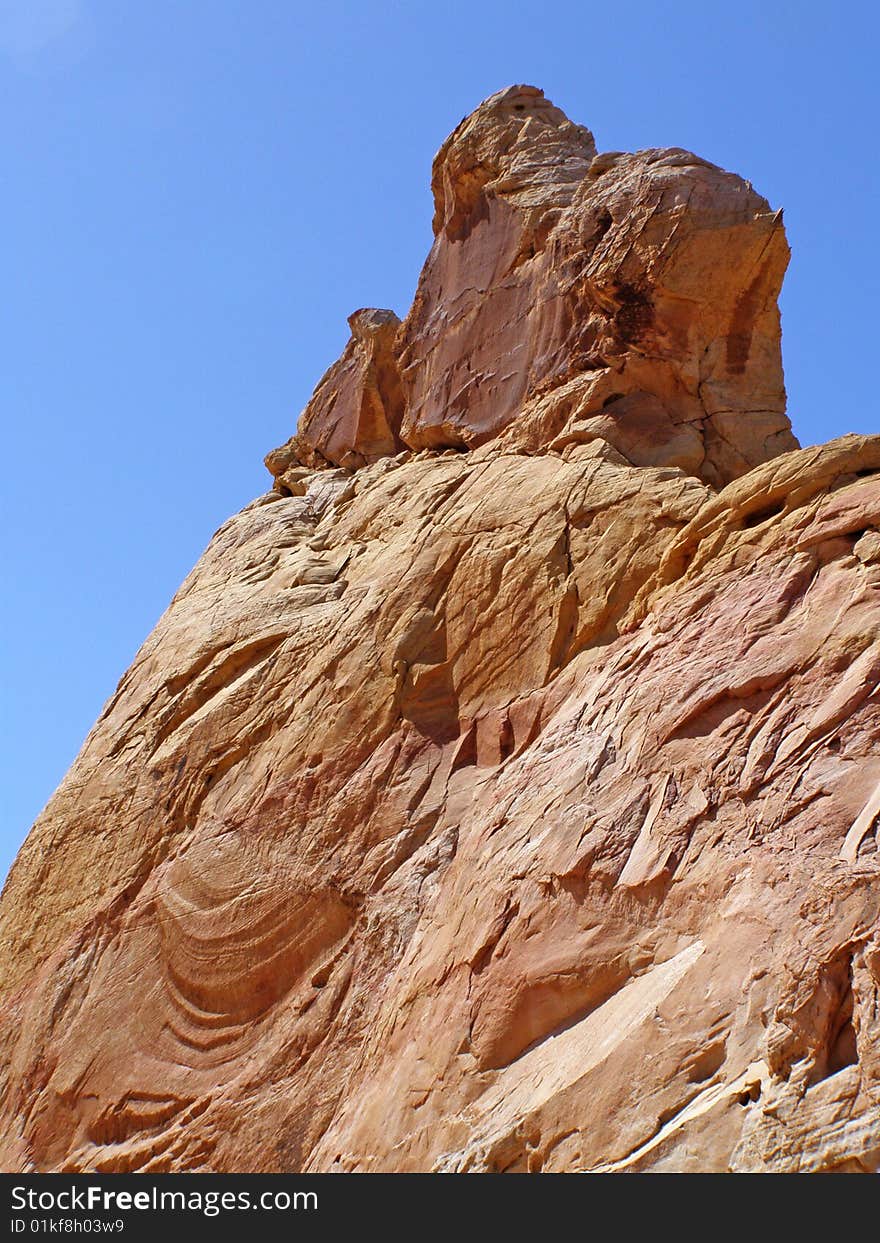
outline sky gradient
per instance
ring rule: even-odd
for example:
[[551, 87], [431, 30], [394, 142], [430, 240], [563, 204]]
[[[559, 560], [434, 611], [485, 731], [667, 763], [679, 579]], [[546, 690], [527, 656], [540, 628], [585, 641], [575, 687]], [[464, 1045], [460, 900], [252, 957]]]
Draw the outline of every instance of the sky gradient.
[[873, 5], [766, 2], [589, 4], [449, 3], [300, 3], [295, 0], [0, 0], [0, 126], [6, 159], [3, 222], [4, 565], [1, 877], [131, 659], [217, 526], [270, 484], [261, 457], [289, 436], [313, 386], [347, 341], [346, 315], [360, 306], [389, 307], [405, 315], [431, 238], [430, 163], [443, 138], [483, 97], [515, 81], [536, 84], [574, 120], [591, 126], [600, 151], [680, 145], [749, 179], [784, 215], [793, 256], [782, 299], [788, 410], [802, 444], [880, 427], [872, 396], [878, 295], [875, 64], [878, 22]]

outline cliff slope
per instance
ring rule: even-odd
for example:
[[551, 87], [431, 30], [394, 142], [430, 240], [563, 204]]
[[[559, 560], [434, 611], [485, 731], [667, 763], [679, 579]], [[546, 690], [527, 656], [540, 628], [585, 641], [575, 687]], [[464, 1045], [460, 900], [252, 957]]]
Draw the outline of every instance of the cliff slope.
[[798, 449], [785, 414], [777, 298], [789, 254], [780, 217], [746, 182], [681, 149], [597, 154], [593, 138], [531, 87], [513, 87], [485, 101], [447, 140], [434, 162], [435, 239], [406, 320], [373, 308], [353, 313], [351, 342], [317, 387], [293, 438], [266, 458], [275, 487], [222, 526], [130, 667], [13, 866], [0, 906], [0, 1167], [11, 1170], [875, 1170], [880, 1162], [880, 854], [880, 437], [845, 436], [819, 448]]

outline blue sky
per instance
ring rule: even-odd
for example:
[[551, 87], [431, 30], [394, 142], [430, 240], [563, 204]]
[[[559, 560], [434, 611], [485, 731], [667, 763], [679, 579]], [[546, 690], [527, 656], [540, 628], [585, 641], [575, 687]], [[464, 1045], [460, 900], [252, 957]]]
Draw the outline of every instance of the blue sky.
[[218, 525], [268, 485], [261, 457], [290, 434], [314, 384], [347, 340], [346, 315], [364, 304], [407, 310], [430, 237], [429, 163], [444, 137], [483, 97], [512, 82], [531, 82], [595, 134], [599, 150], [681, 145], [748, 177], [784, 215], [794, 255], [782, 300], [789, 413], [804, 444], [852, 431], [880, 431], [872, 400], [878, 288], [875, 59], [879, 24], [872, 4], [715, 3], [424, 3], [238, 0], [0, 0], [0, 125], [4, 155], [2, 349], [4, 606], [0, 877], [140, 644]]

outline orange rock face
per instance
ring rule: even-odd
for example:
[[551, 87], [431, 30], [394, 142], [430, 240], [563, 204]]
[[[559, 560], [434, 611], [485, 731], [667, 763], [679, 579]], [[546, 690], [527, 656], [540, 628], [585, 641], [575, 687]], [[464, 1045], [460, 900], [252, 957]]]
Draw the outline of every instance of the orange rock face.
[[[681, 149], [597, 155], [591, 132], [573, 124], [534, 88], [516, 86], [487, 100], [446, 142], [434, 161], [435, 238], [409, 315], [385, 350], [387, 387], [371, 382], [400, 448], [472, 448], [498, 439], [510, 449], [533, 454], [599, 438], [613, 444], [633, 465], [674, 465], [717, 486], [795, 445], [785, 413], [777, 298], [789, 256], [781, 219], [744, 181]], [[341, 448], [349, 449], [360, 400], [335, 400], [342, 374], [356, 373], [361, 384], [369, 367], [356, 336], [321, 383], [302, 419], [288, 457], [314, 466], [316, 453], [339, 465]], [[361, 449], [369, 460], [375, 453], [375, 437], [366, 432]]]
[[679, 150], [596, 156], [593, 138], [527, 86], [488, 99], [445, 143], [434, 164], [435, 238], [409, 316], [357, 311], [348, 348], [320, 383], [293, 439], [267, 459], [276, 486], [223, 526], [140, 652], [15, 862], [0, 905], [0, 1166], [15, 1170], [875, 1170], [880, 1162], [880, 865], [876, 837], [880, 800], [880, 437], [846, 436], [820, 448], [798, 449], [785, 418], [776, 301], [788, 254], [780, 218], [745, 182]]

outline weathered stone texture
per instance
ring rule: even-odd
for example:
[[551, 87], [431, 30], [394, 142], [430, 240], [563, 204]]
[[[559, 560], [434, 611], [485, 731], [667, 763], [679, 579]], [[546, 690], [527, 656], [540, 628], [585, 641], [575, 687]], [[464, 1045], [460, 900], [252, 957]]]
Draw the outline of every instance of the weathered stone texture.
[[409, 316], [357, 311], [349, 346], [320, 383], [293, 439], [267, 459], [276, 487], [223, 525], [136, 658], [18, 857], [0, 905], [0, 1163], [8, 1170], [875, 1170], [880, 1162], [880, 853], [880, 437], [845, 436], [819, 448], [798, 449], [785, 416], [776, 301], [788, 254], [780, 216], [744, 182], [679, 149], [596, 156], [593, 138], [531, 88], [514, 87], [488, 100], [452, 134], [434, 162], [435, 238]]

